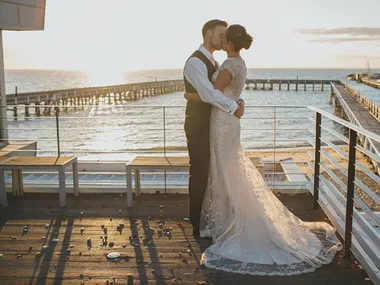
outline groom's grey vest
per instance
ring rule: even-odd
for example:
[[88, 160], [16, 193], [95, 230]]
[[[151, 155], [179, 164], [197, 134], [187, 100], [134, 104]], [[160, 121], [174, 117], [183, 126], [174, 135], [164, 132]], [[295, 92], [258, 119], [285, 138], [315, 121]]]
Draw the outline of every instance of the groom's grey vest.
[[[208, 130], [210, 123], [211, 105], [207, 103], [196, 101], [187, 101], [186, 110], [186, 117], [196, 120], [196, 124], [188, 124], [188, 128], [195, 128], [199, 130], [207, 128]], [[210, 82], [212, 81], [212, 76], [215, 72], [217, 70], [217, 66], [214, 66], [201, 51], [197, 50], [188, 58], [196, 57], [202, 61], [206, 65]], [[184, 76], [184, 80], [185, 88], [186, 92], [197, 93], [197, 90], [187, 81]]]

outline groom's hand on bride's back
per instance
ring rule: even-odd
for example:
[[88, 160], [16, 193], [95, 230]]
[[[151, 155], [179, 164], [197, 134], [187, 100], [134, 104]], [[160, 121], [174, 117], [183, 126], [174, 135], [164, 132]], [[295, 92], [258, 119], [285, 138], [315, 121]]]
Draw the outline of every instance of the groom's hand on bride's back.
[[244, 100], [240, 99], [236, 102], [238, 103], [238, 107], [234, 114], [236, 116], [240, 119], [244, 114], [245, 107], [245, 103]]

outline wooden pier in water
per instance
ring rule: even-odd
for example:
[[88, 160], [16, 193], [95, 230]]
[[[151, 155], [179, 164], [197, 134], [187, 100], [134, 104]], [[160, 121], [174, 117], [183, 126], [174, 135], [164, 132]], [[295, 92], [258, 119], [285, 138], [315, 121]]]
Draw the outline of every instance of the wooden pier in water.
[[380, 89], [380, 82], [375, 81], [368, 79], [361, 78], [360, 81], [360, 82], [375, 88]]
[[311, 86], [311, 91], [318, 91], [316, 90], [324, 91], [325, 86], [330, 84], [330, 82], [337, 82], [334, 80], [325, 80], [303, 79], [294, 79], [290, 80], [286, 79], [247, 79], [246, 84], [246, 89], [261, 90], [274, 90], [274, 86], [278, 86], [278, 90], [286, 90], [290, 91], [291, 89], [297, 91], [306, 91], [309, 89], [306, 87]]
[[[66, 111], [85, 107], [85, 106], [120, 103], [128, 101], [135, 101], [139, 99], [176, 92], [184, 91], [184, 84], [183, 80], [170, 80], [164, 81], [126, 84], [110, 86], [79, 88], [22, 93], [17, 93], [17, 86], [15, 94], [7, 94], [7, 105], [11, 107], [15, 117], [17, 118], [19, 108], [26, 108], [24, 113], [26, 117], [30, 116], [30, 108], [34, 109], [34, 113], [38, 116], [51, 114], [53, 107], [58, 107]], [[247, 79], [246, 84], [246, 89], [263, 90], [273, 90], [274, 86], [278, 86], [278, 90], [293, 90], [297, 91], [301, 90], [324, 91], [325, 86], [336, 81], [326, 80], [315, 80], [311, 79], [305, 80], [269, 79]]]
[[17, 93], [17, 87], [15, 94], [7, 94], [7, 105], [13, 107], [14, 116], [17, 117], [19, 105], [25, 107], [25, 117], [30, 115], [29, 108], [34, 108], [36, 116], [40, 116], [42, 112], [45, 115], [50, 115], [53, 107], [60, 107], [65, 111], [72, 109], [82, 108], [86, 106], [105, 104], [112, 104], [129, 101], [135, 101], [139, 99], [181, 91], [184, 91], [184, 84], [183, 80], [171, 80], [167, 81], [150, 82], [98, 87], [78, 88], [69, 89], [22, 93]]

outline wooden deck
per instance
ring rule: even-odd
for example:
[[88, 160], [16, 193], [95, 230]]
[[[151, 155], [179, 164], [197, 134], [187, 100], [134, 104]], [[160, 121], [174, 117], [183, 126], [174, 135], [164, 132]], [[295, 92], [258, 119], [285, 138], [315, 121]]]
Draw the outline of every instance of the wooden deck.
[[[313, 273], [290, 277], [267, 277], [233, 274], [209, 269], [198, 265], [203, 250], [212, 243], [207, 239], [193, 239], [191, 226], [185, 218], [188, 212], [188, 195], [142, 195], [138, 203], [132, 208], [127, 209], [125, 195], [111, 194], [82, 194], [77, 197], [69, 195], [66, 209], [60, 209], [56, 195], [42, 194], [26, 194], [22, 197], [9, 196], [9, 207], [0, 209], [0, 255], [0, 268], [1, 284], [213, 284], [217, 285], [238, 284], [305, 284], [309, 285], [318, 284], [373, 284], [367, 279], [366, 273], [357, 266], [351, 268], [355, 260], [344, 260], [341, 255], [337, 255], [332, 264], [322, 267]], [[326, 219], [321, 210], [312, 210], [312, 196], [303, 194], [294, 196], [283, 195], [279, 197], [288, 208], [304, 220], [313, 221]], [[107, 261], [106, 254], [113, 251], [119, 252], [125, 257], [117, 262]], [[107, 245], [102, 246], [103, 226], [107, 228]], [[170, 230], [170, 235], [161, 234], [165, 228]], [[158, 226], [159, 221], [163, 222], [163, 230]], [[90, 236], [92, 242], [86, 242]], [[58, 238], [58, 242], [54, 242], [53, 238]], [[117, 228], [121, 223], [125, 226]], [[49, 246], [44, 251], [43, 246]], [[148, 227], [154, 227], [154, 231]]]

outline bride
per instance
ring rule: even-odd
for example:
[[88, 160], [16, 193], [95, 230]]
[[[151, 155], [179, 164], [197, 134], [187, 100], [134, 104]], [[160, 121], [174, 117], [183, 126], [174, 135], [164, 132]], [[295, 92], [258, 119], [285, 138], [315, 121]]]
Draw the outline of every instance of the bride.
[[[210, 148], [211, 152], [208, 184], [202, 207], [200, 236], [205, 237], [211, 237], [214, 243], [202, 253], [201, 263], [207, 267], [237, 273], [257, 275], [292, 275], [311, 272], [325, 264], [330, 263], [335, 255], [342, 247], [335, 235], [335, 229], [327, 223], [321, 222], [304, 222], [290, 212], [277, 198], [267, 186], [265, 181], [246, 154], [240, 143], [240, 120], [236, 116], [232, 116], [214, 106], [211, 113], [210, 130]], [[246, 65], [240, 54], [242, 48], [249, 49], [253, 39], [246, 31], [245, 27], [238, 25], [232, 25], [227, 28], [224, 38], [222, 49], [226, 52], [228, 57], [213, 76], [214, 86], [218, 86], [224, 94], [234, 100], [238, 99], [243, 89], [246, 80], [247, 70]], [[193, 93], [185, 93], [185, 99], [190, 100], [200, 100], [199, 94]]]

